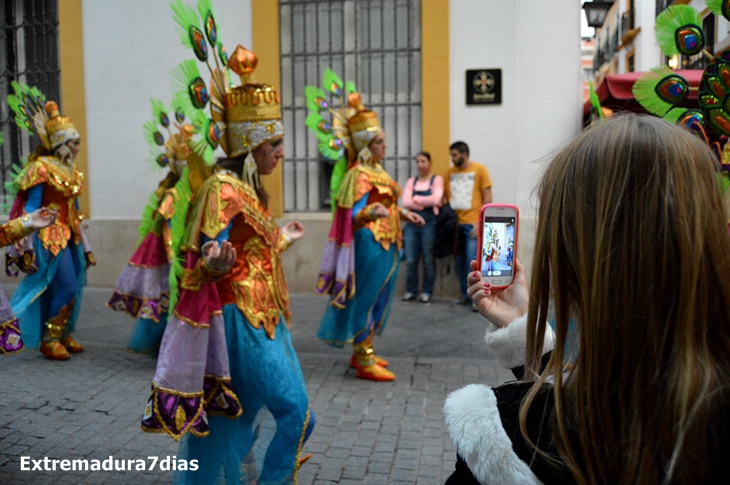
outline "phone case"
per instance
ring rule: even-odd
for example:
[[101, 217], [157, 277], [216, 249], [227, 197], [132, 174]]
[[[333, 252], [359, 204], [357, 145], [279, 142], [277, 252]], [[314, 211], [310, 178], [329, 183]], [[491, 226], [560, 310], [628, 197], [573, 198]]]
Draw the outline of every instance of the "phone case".
[[[479, 215], [479, 226], [478, 235], [476, 260], [478, 264], [479, 271], [481, 274], [481, 257], [484, 223], [483, 224], [485, 210], [493, 207], [510, 208], [515, 210], [516, 214], [515, 236], [513, 254], [514, 261], [517, 259], [519, 234], [519, 221], [520, 213], [518, 208], [516, 205], [508, 204], [485, 204], [481, 209]], [[493, 286], [493, 288], [504, 288], [510, 285], [503, 285], [501, 286]], [[514, 272], [513, 270], [512, 280], [514, 280]]]

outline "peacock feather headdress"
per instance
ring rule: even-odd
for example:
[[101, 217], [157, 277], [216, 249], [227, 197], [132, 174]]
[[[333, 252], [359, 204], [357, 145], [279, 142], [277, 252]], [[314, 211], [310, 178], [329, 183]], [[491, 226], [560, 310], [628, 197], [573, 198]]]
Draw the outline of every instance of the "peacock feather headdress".
[[[218, 144], [207, 135], [206, 131], [208, 124], [204, 115], [201, 120], [199, 111], [194, 112], [190, 115], [174, 98], [170, 108], [158, 99], [152, 99], [152, 119], [144, 123], [143, 127], [144, 135], [150, 149], [151, 157], [150, 161], [155, 165], [162, 167], [170, 167], [173, 172], [177, 171], [174, 161], [187, 160], [192, 149], [197, 151], [210, 165], [213, 161], [213, 151]], [[172, 112], [172, 117], [168, 116]]]
[[[253, 76], [259, 60], [253, 52], [239, 45], [229, 58], [220, 40], [211, 0], [198, 1], [197, 15], [193, 8], [183, 4], [181, 0], [175, 0], [172, 5], [175, 19], [183, 45], [193, 49], [196, 59], [183, 62], [172, 72], [175, 83], [175, 100], [183, 105], [190, 112], [200, 128], [211, 139], [217, 139], [228, 157], [235, 157], [249, 153], [265, 142], [280, 138], [285, 134], [281, 119], [280, 98], [273, 86], [256, 83]], [[204, 63], [210, 74], [209, 89], [198, 68], [198, 62]], [[231, 70], [240, 76], [241, 85], [232, 85], [229, 79]], [[209, 106], [212, 119], [206, 122], [198, 112]], [[201, 20], [205, 30], [199, 28]], [[210, 56], [208, 44], [214, 54]]]
[[364, 108], [361, 97], [352, 81], [344, 82], [335, 72], [328, 68], [323, 73], [322, 88], [310, 86], [305, 87], [306, 104], [309, 111], [305, 123], [318, 139], [318, 148], [323, 157], [335, 162], [330, 181], [330, 191], [333, 210], [336, 204], [336, 198], [345, 173], [356, 162], [369, 162], [371, 155], [368, 148], [370, 141], [382, 130], [376, 114]]

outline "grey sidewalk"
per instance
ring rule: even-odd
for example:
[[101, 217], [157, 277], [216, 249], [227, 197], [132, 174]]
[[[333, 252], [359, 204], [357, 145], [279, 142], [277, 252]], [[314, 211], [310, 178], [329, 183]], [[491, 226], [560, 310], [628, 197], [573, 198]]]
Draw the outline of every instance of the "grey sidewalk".
[[[483, 341], [485, 321], [466, 307], [453, 307], [445, 300], [428, 304], [395, 302], [385, 336], [375, 341], [377, 352], [387, 358], [398, 378], [393, 383], [376, 383], [356, 379], [348, 364], [350, 352], [325, 346], [314, 337], [327, 299], [311, 295], [292, 295], [292, 334], [307, 383], [311, 403], [318, 423], [302, 454], [313, 453], [313, 457], [300, 469], [299, 484], [441, 484], [453, 468], [455, 453], [443, 422], [442, 405], [448, 393], [466, 384], [480, 382], [495, 385], [511, 378], [510, 372], [497, 368]], [[103, 307], [110, 290], [87, 289], [76, 336], [87, 350], [66, 362], [50, 362], [34, 350], [0, 358], [4, 376], [0, 394], [0, 484], [23, 484], [170, 483], [174, 472], [168, 471], [82, 472], [54, 472], [20, 471], [20, 457], [62, 459], [145, 459], [149, 456], [175, 456], [178, 444], [167, 436], [143, 433], [139, 427], [155, 366], [154, 358], [128, 353], [124, 348], [133, 320]], [[258, 455], [270, 437], [274, 427], [272, 418], [263, 411], [259, 416], [262, 432], [256, 447]]]

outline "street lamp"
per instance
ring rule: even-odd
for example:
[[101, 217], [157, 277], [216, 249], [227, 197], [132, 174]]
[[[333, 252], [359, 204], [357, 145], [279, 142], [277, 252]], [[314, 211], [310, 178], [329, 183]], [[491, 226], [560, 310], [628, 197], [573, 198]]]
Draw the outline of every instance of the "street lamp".
[[593, 1], [591, 2], [585, 2], [582, 7], [585, 11], [587, 22], [590, 27], [598, 28], [603, 26], [608, 12], [613, 4], [613, 1]]

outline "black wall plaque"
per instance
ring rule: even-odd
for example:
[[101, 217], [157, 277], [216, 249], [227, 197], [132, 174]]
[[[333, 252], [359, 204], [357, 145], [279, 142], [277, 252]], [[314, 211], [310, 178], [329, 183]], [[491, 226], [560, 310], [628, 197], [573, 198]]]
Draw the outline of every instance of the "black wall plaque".
[[482, 105], [501, 104], [502, 85], [501, 82], [501, 69], [475, 69], [466, 71], [466, 105]]

